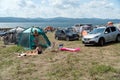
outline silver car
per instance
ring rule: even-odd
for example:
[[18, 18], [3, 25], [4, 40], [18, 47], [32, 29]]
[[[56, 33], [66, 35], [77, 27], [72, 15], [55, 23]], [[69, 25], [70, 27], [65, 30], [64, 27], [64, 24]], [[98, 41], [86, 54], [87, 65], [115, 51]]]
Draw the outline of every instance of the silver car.
[[100, 27], [96, 28], [87, 35], [82, 38], [82, 41], [85, 45], [90, 44], [98, 44], [102, 46], [107, 42], [116, 41], [116, 42], [120, 42], [120, 32], [116, 27], [112, 26], [113, 27]]

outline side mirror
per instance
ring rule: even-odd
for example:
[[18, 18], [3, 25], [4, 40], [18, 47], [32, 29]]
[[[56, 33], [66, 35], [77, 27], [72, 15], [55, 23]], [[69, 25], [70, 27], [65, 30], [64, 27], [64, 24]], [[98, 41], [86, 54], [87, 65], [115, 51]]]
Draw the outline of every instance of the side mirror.
[[105, 31], [105, 35], [106, 34], [109, 32]]

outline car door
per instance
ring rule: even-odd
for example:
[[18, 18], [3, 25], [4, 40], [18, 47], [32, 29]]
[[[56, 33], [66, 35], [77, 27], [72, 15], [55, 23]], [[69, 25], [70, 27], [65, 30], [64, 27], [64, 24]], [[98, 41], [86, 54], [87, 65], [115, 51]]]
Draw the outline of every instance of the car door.
[[61, 35], [62, 39], [66, 39], [66, 34], [64, 30], [62, 30]]
[[115, 41], [117, 36], [116, 27], [110, 27], [111, 31], [111, 40], [114, 41]]
[[111, 31], [109, 27], [107, 28], [106, 29], [104, 33], [105, 40], [106, 42], [110, 42], [111, 40]]
[[56, 36], [60, 39], [61, 39], [61, 30], [59, 30], [56, 32]]

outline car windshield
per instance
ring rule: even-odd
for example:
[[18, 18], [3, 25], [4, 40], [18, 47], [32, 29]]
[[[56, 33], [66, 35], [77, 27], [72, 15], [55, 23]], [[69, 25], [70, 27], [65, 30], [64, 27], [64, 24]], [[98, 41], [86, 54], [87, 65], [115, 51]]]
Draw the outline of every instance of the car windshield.
[[65, 30], [66, 33], [73, 33], [73, 31], [71, 30]]
[[94, 30], [90, 32], [90, 34], [94, 34], [101, 33], [106, 29], [104, 28], [98, 28], [94, 29]]

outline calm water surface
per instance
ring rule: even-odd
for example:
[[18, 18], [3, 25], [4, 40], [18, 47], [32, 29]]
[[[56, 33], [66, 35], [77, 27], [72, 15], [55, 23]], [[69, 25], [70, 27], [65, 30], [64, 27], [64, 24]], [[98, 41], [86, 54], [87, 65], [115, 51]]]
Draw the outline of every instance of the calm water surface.
[[70, 27], [74, 26], [75, 23], [63, 22], [64, 23], [60, 22], [51, 22], [53, 23], [49, 22], [12, 22], [6, 23], [7, 22], [4, 23], [0, 23], [0, 28], [5, 28], [5, 27], [9, 28], [13, 28], [19, 26], [26, 28], [34, 26], [38, 27], [42, 27], [43, 28], [47, 26], [60, 27]]

